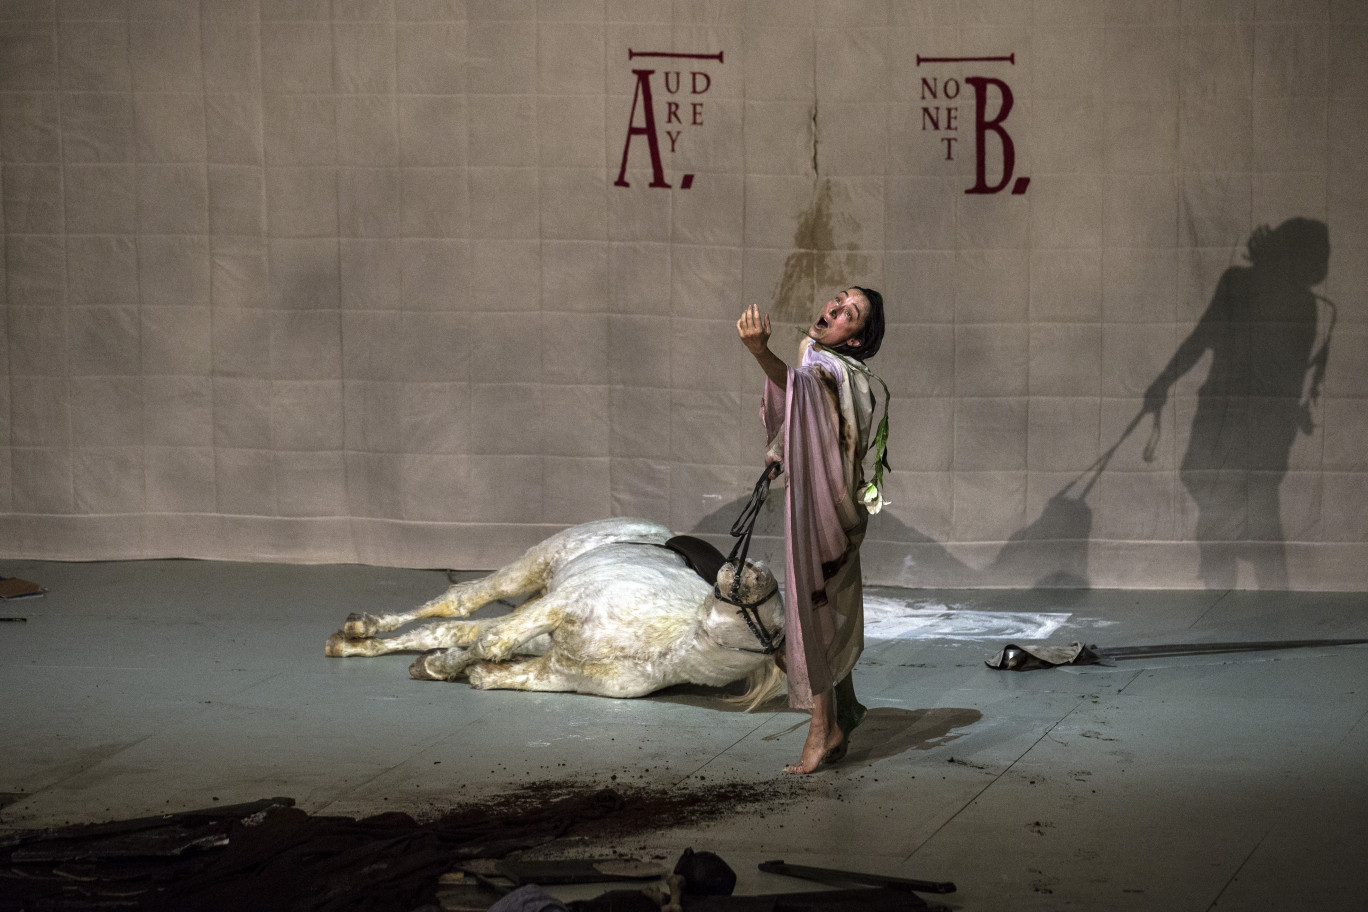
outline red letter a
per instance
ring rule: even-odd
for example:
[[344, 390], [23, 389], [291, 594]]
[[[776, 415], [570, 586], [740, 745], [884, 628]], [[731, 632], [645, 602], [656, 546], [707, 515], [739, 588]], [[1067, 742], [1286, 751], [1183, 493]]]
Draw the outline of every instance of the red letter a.
[[[630, 187], [625, 177], [631, 141], [635, 135], [646, 135], [652, 162], [653, 178], [649, 186], [653, 188], [671, 188], [665, 181], [656, 131], [650, 82], [649, 77], [653, 74], [654, 70], [633, 70], [638, 79], [637, 90], [635, 94], [619, 174], [614, 186]], [[638, 100], [642, 100], [644, 112], [644, 126], [638, 127], [633, 125]]]

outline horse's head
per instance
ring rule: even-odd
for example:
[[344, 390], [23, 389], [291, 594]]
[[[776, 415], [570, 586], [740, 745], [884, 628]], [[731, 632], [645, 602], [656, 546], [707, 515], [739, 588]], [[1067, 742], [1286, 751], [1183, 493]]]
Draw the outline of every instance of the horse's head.
[[777, 594], [778, 586], [777, 581], [764, 562], [747, 560], [741, 569], [739, 583], [736, 579], [737, 569], [735, 563], [724, 563], [719, 570], [716, 579], [716, 590], [725, 600], [740, 605], [753, 605], [763, 602], [773, 595]]
[[710, 613], [706, 623], [710, 634], [718, 643], [740, 649], [772, 652], [783, 641], [784, 609], [777, 582], [765, 563], [746, 560], [738, 575], [736, 565], [729, 563], [723, 564], [716, 577], [716, 584], [710, 600]]

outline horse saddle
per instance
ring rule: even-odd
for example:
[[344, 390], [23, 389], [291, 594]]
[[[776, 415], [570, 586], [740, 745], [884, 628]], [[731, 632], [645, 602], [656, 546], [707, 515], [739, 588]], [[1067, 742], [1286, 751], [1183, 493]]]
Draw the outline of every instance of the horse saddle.
[[682, 557], [688, 566], [692, 569], [706, 582], [711, 585], [715, 584], [718, 572], [726, 562], [725, 556], [712, 544], [702, 539], [687, 535], [679, 535], [668, 539], [664, 546]]

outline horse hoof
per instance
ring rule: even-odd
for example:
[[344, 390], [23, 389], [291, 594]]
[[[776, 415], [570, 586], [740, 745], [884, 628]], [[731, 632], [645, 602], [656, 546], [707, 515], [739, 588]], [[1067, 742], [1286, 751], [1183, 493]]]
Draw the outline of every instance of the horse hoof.
[[426, 680], [441, 681], [446, 679], [443, 675], [436, 674], [429, 670], [427, 663], [428, 655], [421, 655], [412, 662], [409, 668], [409, 673], [411, 678], [417, 680]]
[[325, 655], [329, 657], [345, 657], [344, 646], [346, 638], [345, 634], [340, 631], [328, 637], [325, 646]]
[[345, 636], [352, 638], [365, 638], [374, 636], [380, 632], [378, 620], [375, 616], [368, 614], [351, 613], [344, 624], [342, 632]]

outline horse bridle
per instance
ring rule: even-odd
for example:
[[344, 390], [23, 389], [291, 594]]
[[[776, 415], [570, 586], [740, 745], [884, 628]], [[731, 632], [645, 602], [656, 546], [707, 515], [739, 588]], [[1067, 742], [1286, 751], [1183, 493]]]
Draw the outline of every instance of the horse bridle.
[[714, 593], [719, 600], [737, 607], [737, 614], [741, 616], [762, 648], [738, 647], [726, 647], [739, 651], [767, 655], [772, 655], [782, 647], [784, 636], [782, 631], [771, 632], [764, 624], [758, 612], [758, 607], [771, 599], [777, 593], [777, 585], [763, 597], [752, 603], [739, 603], [721, 594], [715, 584]]
[[782, 463], [775, 462], [768, 464], [756, 483], [749, 501], [729, 532], [736, 540], [725, 563], [733, 567], [733, 577], [727, 593], [723, 594], [718, 585], [714, 582], [714, 595], [721, 601], [734, 606], [762, 648], [730, 647], [741, 651], [767, 655], [775, 653], [782, 644], [784, 636], [782, 631], [771, 632], [765, 625], [758, 611], [759, 606], [770, 600], [778, 590], [777, 584], [758, 600], [747, 603], [738, 601], [741, 574], [746, 562], [746, 558], [759, 512], [766, 499], [771, 481], [782, 471]]

